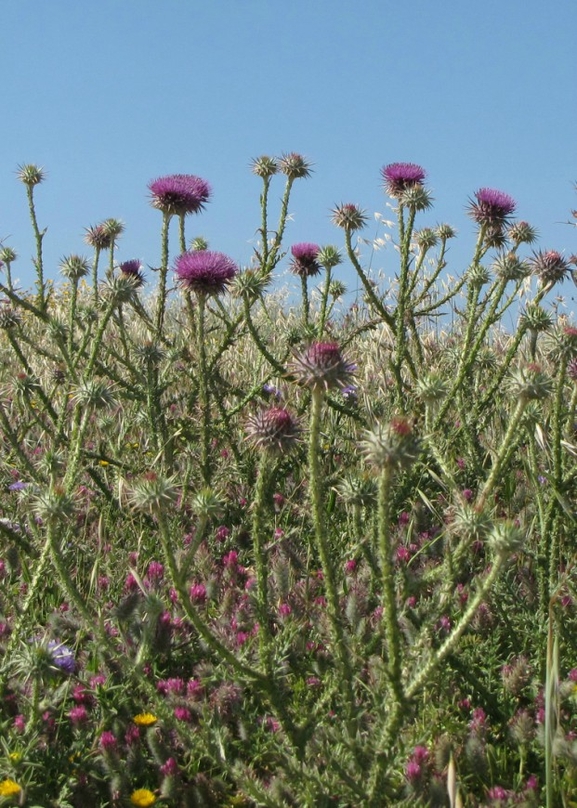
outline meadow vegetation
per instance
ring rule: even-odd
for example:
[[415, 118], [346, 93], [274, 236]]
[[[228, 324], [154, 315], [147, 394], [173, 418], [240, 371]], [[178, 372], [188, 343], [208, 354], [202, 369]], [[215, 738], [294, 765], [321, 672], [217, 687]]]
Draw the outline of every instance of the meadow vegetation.
[[[335, 245], [291, 244], [288, 217], [291, 189], [312, 173], [307, 160], [295, 153], [252, 161], [263, 213], [253, 263], [246, 269], [185, 230], [211, 200], [211, 185], [195, 175], [170, 175], [149, 183], [149, 199], [159, 215], [159, 266], [152, 272], [135, 259], [119, 261], [124, 224], [112, 218], [86, 229], [87, 255], [64, 255], [58, 280], [46, 276], [36, 202], [46, 176], [37, 165], [20, 166], [36, 247], [36, 287], [25, 292], [14, 284], [16, 249], [1, 243], [0, 362], [0, 804], [35, 806], [234, 806], [376, 808], [383, 806], [569, 806], [577, 804], [576, 507], [577, 325], [552, 306], [549, 292], [575, 273], [576, 258], [538, 245], [535, 227], [515, 217], [516, 201], [498, 189], [480, 188], [467, 203], [477, 242], [468, 267], [447, 264], [455, 229], [434, 220], [424, 169], [411, 163], [391, 163], [380, 172], [396, 221], [383, 223], [383, 277], [367, 269], [372, 244], [361, 237], [370, 217], [354, 203], [334, 207]], [[352, 304], [340, 276], [345, 266], [362, 290]], [[278, 272], [289, 267], [291, 287], [278, 291]]]

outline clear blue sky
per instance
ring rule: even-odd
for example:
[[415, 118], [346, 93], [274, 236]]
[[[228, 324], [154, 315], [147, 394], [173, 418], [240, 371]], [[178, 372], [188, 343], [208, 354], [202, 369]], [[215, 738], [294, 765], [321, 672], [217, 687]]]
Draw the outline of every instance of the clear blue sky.
[[[0, 166], [0, 238], [21, 255], [13, 270], [24, 286], [33, 284], [31, 237], [24, 189], [14, 176], [18, 164], [33, 162], [44, 166], [50, 176], [36, 192], [40, 227], [48, 226], [45, 244], [47, 276], [57, 278], [59, 258], [70, 253], [90, 254], [83, 242], [84, 228], [108, 217], [121, 218], [127, 226], [118, 254], [120, 261], [136, 257], [153, 266], [159, 263], [160, 214], [148, 205], [147, 182], [166, 173], [194, 173], [210, 181], [214, 197], [202, 215], [189, 220], [188, 235], [204, 234], [211, 246], [248, 265], [259, 217], [260, 180], [250, 174], [250, 159], [259, 155], [298, 151], [315, 163], [313, 176], [295, 185], [286, 245], [300, 241], [341, 244], [341, 233], [330, 224], [330, 208], [341, 202], [354, 202], [367, 210], [388, 213], [378, 171], [388, 162], [411, 161], [426, 167], [436, 206], [419, 220], [422, 225], [448, 221], [461, 233], [450, 254], [452, 275], [465, 269], [473, 240], [473, 227], [463, 211], [472, 192], [483, 186], [499, 188], [518, 200], [518, 215], [539, 228], [542, 248], [577, 253], [577, 231], [565, 224], [576, 205], [577, 86], [575, 50], [576, 0], [355, 0], [85, 0], [0, 0], [2, 107]], [[377, 253], [372, 265], [394, 273], [394, 255], [388, 251]], [[350, 267], [338, 268], [345, 283], [355, 286]], [[575, 290], [570, 282], [563, 287], [570, 306]], [[271, 193], [274, 203], [281, 195], [280, 180]]]

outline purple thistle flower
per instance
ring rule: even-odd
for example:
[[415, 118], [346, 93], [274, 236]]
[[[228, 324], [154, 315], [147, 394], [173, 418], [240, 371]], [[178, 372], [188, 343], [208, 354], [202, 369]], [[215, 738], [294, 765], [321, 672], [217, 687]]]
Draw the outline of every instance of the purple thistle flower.
[[181, 286], [186, 289], [193, 291], [199, 295], [216, 295], [224, 292], [227, 286], [234, 277], [238, 271], [238, 267], [233, 260], [222, 253], [205, 250], [184, 253], [177, 258], [175, 264], [175, 271]]
[[394, 198], [400, 197], [406, 190], [422, 185], [426, 176], [425, 170], [420, 166], [414, 163], [397, 162], [388, 165], [382, 168], [381, 173], [385, 184], [385, 188], [388, 195]]
[[492, 229], [499, 229], [504, 225], [508, 223], [508, 219], [515, 210], [516, 206], [515, 200], [507, 194], [498, 190], [487, 188], [481, 188], [475, 194], [475, 200], [470, 203], [468, 211], [470, 216], [480, 225], [485, 225]]
[[47, 645], [47, 649], [50, 654], [54, 665], [67, 674], [73, 674], [76, 669], [76, 664], [73, 652], [69, 647], [56, 640], [50, 640]]
[[249, 439], [256, 447], [275, 454], [281, 454], [292, 450], [297, 443], [300, 430], [297, 419], [286, 409], [281, 407], [273, 407], [259, 411], [247, 420], [247, 432]]
[[126, 277], [132, 278], [135, 282], [135, 286], [142, 286], [144, 282], [144, 276], [142, 272], [142, 263], [137, 259], [131, 259], [120, 264], [119, 268], [122, 274]]
[[197, 176], [184, 174], [175, 174], [159, 178], [149, 183], [148, 187], [151, 193], [151, 205], [169, 215], [176, 215], [181, 216], [201, 211], [211, 195], [211, 187], [206, 181]]
[[337, 387], [342, 389], [348, 386], [352, 380], [352, 375], [357, 367], [349, 362], [342, 356], [340, 346], [334, 342], [314, 342], [302, 351], [295, 354], [291, 367], [292, 372], [300, 384], [316, 391], [324, 391]]
[[320, 273], [321, 267], [317, 259], [320, 249], [318, 245], [311, 243], [300, 243], [295, 245], [290, 249], [294, 259], [290, 266], [291, 271], [302, 278], [312, 277]]

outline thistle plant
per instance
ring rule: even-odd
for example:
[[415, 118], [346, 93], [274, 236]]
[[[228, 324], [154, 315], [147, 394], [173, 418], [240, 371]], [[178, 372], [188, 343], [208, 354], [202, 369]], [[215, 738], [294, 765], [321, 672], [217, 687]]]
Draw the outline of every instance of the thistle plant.
[[[381, 277], [369, 269], [361, 233], [369, 218], [360, 206], [346, 203], [332, 210], [344, 247], [289, 242], [288, 215], [295, 183], [311, 174], [309, 162], [297, 153], [255, 159], [251, 170], [262, 182], [259, 240], [251, 267], [242, 269], [199, 237], [186, 244], [185, 221], [211, 198], [208, 183], [190, 175], [173, 175], [150, 183], [151, 202], [162, 214], [158, 285], [151, 304], [140, 260], [117, 261], [122, 223], [108, 219], [86, 231], [93, 256], [62, 252], [60, 288], [44, 277], [41, 234], [34, 215], [36, 290], [31, 296], [13, 286], [10, 265], [16, 253], [3, 246], [0, 318], [0, 427], [4, 450], [0, 471], [0, 690], [0, 797], [38, 804], [203, 804], [369, 806], [447, 803], [551, 805], [574, 797], [577, 663], [574, 646], [577, 583], [572, 542], [576, 488], [577, 327], [550, 304], [548, 293], [570, 277], [573, 263], [561, 250], [539, 249], [535, 227], [513, 218], [518, 204], [501, 190], [480, 187], [467, 205], [475, 242], [471, 262], [447, 281], [453, 227], [434, 223], [425, 169], [413, 163], [388, 163], [380, 173], [395, 212]], [[365, 298], [350, 306], [336, 268], [346, 264], [360, 279]], [[41, 169], [21, 168], [32, 217]], [[271, 229], [271, 189], [279, 180], [285, 184], [275, 230]], [[179, 218], [178, 255], [170, 256], [168, 233], [172, 218]], [[280, 265], [289, 269], [286, 296], [273, 290]], [[168, 306], [168, 273], [173, 267], [180, 293]], [[518, 317], [511, 334], [502, 327], [504, 315]], [[286, 305], [294, 286], [302, 305]], [[103, 251], [108, 265], [99, 278]]]

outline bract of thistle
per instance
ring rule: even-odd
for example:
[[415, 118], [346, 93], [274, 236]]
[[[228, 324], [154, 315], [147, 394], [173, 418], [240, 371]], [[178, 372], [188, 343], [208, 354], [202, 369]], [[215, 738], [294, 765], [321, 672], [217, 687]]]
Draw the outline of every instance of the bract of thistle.
[[423, 211], [429, 209], [432, 205], [433, 200], [429, 191], [424, 187], [420, 185], [416, 185], [408, 188], [400, 194], [398, 198], [399, 202], [414, 211]]
[[273, 407], [263, 409], [250, 416], [247, 420], [246, 427], [248, 439], [254, 446], [272, 454], [280, 455], [293, 451], [298, 442], [300, 431], [298, 420], [285, 407]]
[[299, 384], [315, 391], [325, 391], [336, 388], [343, 388], [351, 383], [356, 366], [348, 361], [342, 354], [339, 345], [335, 342], [313, 342], [302, 350], [295, 353], [289, 368]]
[[523, 260], [513, 251], [499, 253], [494, 263], [493, 268], [496, 275], [503, 280], [510, 281], [517, 281], [527, 277], [531, 272], [531, 268], [527, 261]]
[[508, 238], [516, 244], [526, 243], [527, 244], [533, 243], [538, 237], [538, 231], [526, 221], [520, 221], [514, 223], [509, 229], [507, 233]]
[[199, 212], [203, 209], [211, 194], [211, 188], [208, 182], [198, 176], [185, 174], [175, 174], [162, 177], [150, 182], [148, 187], [151, 193], [151, 205], [166, 214], [182, 216]]
[[394, 198], [399, 198], [405, 191], [422, 185], [426, 177], [426, 172], [422, 167], [413, 163], [401, 162], [397, 162], [387, 165], [381, 169], [381, 174], [385, 184], [385, 189], [388, 195]]
[[296, 275], [303, 278], [316, 276], [322, 271], [318, 259], [320, 249], [318, 245], [311, 243], [297, 243], [291, 249], [293, 260], [290, 265], [290, 270]]
[[205, 250], [203, 251], [187, 252], [180, 255], [175, 262], [175, 272], [180, 286], [195, 293], [208, 296], [222, 294], [238, 272], [238, 267], [232, 259], [222, 253]]

